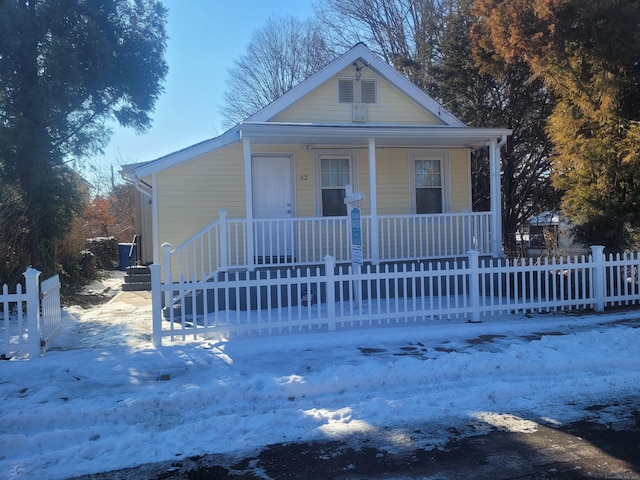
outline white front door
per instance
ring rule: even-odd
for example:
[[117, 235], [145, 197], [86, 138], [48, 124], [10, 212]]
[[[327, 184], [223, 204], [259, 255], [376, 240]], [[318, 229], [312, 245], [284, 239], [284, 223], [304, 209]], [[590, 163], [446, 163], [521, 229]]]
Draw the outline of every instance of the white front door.
[[[292, 176], [292, 161], [290, 157], [284, 156], [252, 156], [253, 209], [254, 217], [256, 221], [254, 229], [255, 241], [255, 248], [259, 263], [285, 262], [292, 259], [294, 254], [293, 227], [289, 220], [293, 215]], [[272, 220], [266, 223], [264, 219]]]

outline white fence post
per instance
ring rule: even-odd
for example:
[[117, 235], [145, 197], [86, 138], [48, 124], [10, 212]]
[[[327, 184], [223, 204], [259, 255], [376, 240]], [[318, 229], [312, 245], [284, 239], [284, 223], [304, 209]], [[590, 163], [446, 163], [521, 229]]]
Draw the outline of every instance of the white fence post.
[[[165, 242], [161, 246], [163, 253], [163, 261], [162, 265], [163, 269], [163, 274], [162, 283], [165, 285], [173, 284], [172, 275], [171, 256], [172, 244]], [[171, 302], [172, 291], [166, 290], [164, 296], [164, 305], [169, 306]], [[158, 290], [160, 298], [161, 296], [161, 290]], [[155, 291], [152, 286], [152, 292], [156, 292]]]
[[166, 242], [161, 245], [163, 252], [163, 262], [162, 262], [164, 269], [164, 283], [167, 283], [172, 276], [171, 269], [171, 255], [172, 245]]
[[39, 358], [41, 354], [41, 341], [39, 328], [40, 308], [40, 292], [38, 280], [41, 272], [33, 268], [29, 268], [22, 274], [25, 278], [25, 283], [27, 299], [27, 317], [29, 352], [29, 359]]
[[480, 322], [480, 290], [479, 273], [480, 275], [479, 266], [479, 252], [475, 250], [471, 250], [467, 252], [469, 265], [469, 288], [470, 304], [472, 311], [472, 315], [471, 322]]
[[219, 233], [220, 257], [218, 260], [219, 269], [225, 273], [228, 269], [228, 253], [227, 230], [227, 211], [222, 209], [218, 211], [220, 220], [219, 227], [220, 228]]
[[162, 294], [161, 265], [157, 264], [153, 264], [149, 267], [151, 274], [152, 304], [152, 339], [154, 348], [158, 348], [162, 346]]
[[605, 289], [606, 275], [604, 249], [605, 247], [600, 245], [591, 246], [591, 252], [593, 264], [593, 268], [591, 272], [591, 280], [593, 287], [593, 292], [594, 310], [598, 312], [604, 311], [605, 305]]
[[326, 289], [325, 287], [326, 297], [328, 321], [328, 330], [333, 333], [336, 329], [335, 306], [335, 276], [334, 272], [335, 266], [335, 258], [329, 255], [324, 257], [325, 265]]

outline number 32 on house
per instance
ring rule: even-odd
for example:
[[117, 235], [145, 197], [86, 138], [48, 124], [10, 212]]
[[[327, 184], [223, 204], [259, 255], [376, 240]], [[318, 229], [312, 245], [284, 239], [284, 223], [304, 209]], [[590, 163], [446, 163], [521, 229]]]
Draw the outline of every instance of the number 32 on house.
[[301, 175], [303, 174], [299, 175], [298, 176], [298, 180], [301, 181], [308, 181], [309, 176], [305, 174], [306, 175]]

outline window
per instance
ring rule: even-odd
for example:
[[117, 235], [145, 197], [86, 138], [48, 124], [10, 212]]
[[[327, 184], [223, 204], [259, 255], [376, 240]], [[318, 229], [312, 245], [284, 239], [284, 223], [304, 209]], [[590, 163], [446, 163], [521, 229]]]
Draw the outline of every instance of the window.
[[347, 216], [344, 200], [346, 192], [345, 187], [350, 183], [350, 157], [320, 157], [321, 197], [322, 216]]
[[338, 81], [338, 103], [354, 103], [377, 104], [377, 81], [374, 79], [362, 79], [358, 80], [351, 78], [340, 78]]
[[442, 161], [435, 159], [415, 159], [415, 205], [417, 214], [430, 214], [443, 212], [443, 182]]

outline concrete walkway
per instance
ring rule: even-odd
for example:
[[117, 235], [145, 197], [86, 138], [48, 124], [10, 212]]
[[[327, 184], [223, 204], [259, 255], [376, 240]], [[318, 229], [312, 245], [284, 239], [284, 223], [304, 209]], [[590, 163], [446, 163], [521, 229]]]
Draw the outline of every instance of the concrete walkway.
[[108, 303], [116, 303], [118, 302], [127, 304], [133, 307], [141, 307], [150, 306], [151, 302], [152, 296], [150, 291], [119, 291], [114, 297], [110, 299]]

